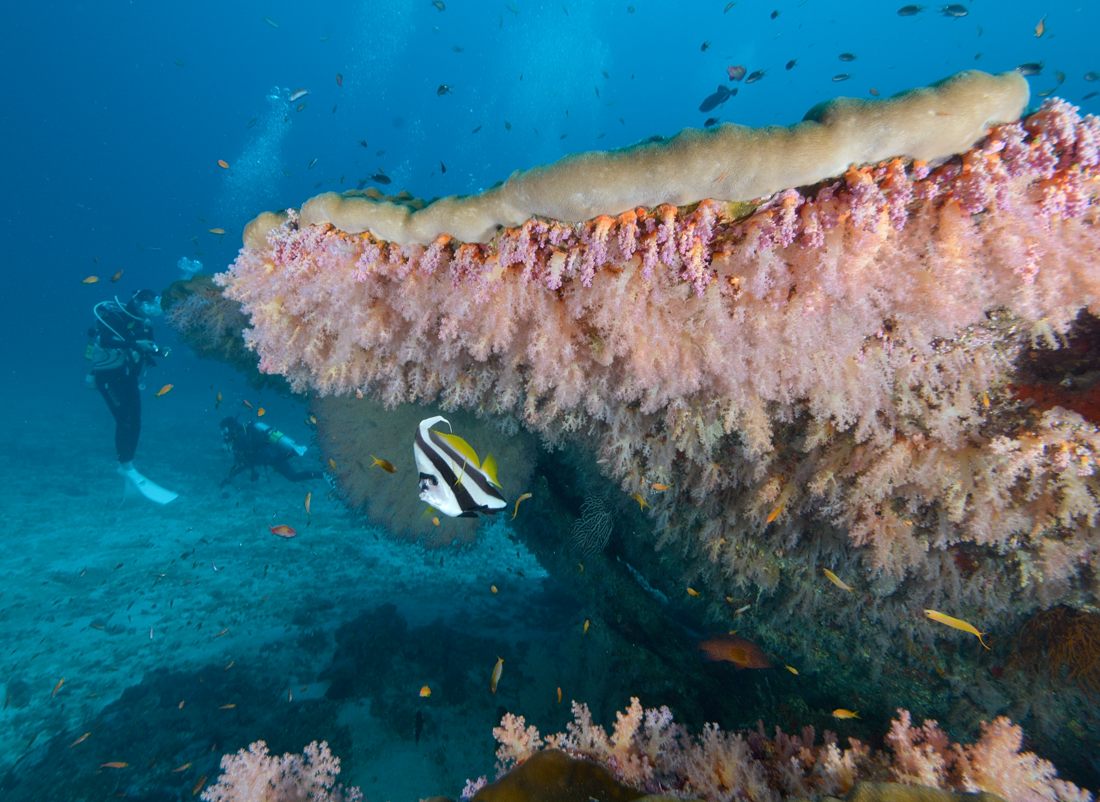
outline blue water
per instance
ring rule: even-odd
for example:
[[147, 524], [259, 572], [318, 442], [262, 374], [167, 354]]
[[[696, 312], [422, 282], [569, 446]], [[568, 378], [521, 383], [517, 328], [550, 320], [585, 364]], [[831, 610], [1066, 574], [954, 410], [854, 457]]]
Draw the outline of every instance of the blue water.
[[[744, 125], [791, 124], [814, 104], [837, 95], [884, 96], [964, 70], [1003, 71], [1027, 62], [1043, 63], [1030, 79], [1034, 104], [1049, 90], [1090, 112], [1098, 112], [1100, 4], [971, 1], [964, 19], [941, 15], [933, 4], [914, 17], [898, 17], [899, 2], [326, 2], [319, 12], [302, 3], [41, 2], [8, 7], [0, 34], [0, 137], [5, 146], [0, 221], [5, 290], [0, 294], [0, 335], [5, 343], [0, 426], [6, 538], [0, 559], [0, 682], [10, 702], [0, 711], [0, 772], [39, 772], [44, 786], [54, 782], [43, 761], [59, 749], [67, 763], [70, 787], [86, 772], [89, 798], [189, 798], [197, 767], [177, 787], [152, 790], [142, 780], [144, 765], [108, 788], [97, 765], [128, 760], [98, 751], [81, 765], [75, 755], [119, 718], [141, 722], [152, 702], [126, 689], [186, 685], [197, 696], [203, 672], [248, 671], [252, 681], [225, 688], [225, 701], [297, 689], [299, 702], [311, 695], [312, 640], [334, 644], [334, 628], [392, 601], [415, 640], [446, 642], [428, 628], [438, 618], [467, 633], [472, 675], [487, 675], [503, 635], [527, 625], [534, 652], [576, 630], [568, 615], [584, 616], [540, 583], [537, 563], [498, 530], [446, 557], [378, 536], [313, 486], [315, 529], [310, 538], [284, 543], [266, 534], [266, 526], [300, 509], [302, 489], [271, 477], [216, 486], [225, 466], [213, 392], [220, 390], [236, 409], [243, 399], [271, 406], [270, 415], [294, 437], [310, 442], [305, 402], [251, 388], [226, 366], [199, 360], [162, 325], [161, 342], [176, 348], [149, 382], [175, 385], [164, 399], [147, 399], [139, 458], [157, 480], [184, 494], [181, 503], [160, 510], [123, 496], [115, 473], [110, 421], [97, 394], [84, 390], [85, 332], [93, 303], [174, 281], [180, 256], [200, 260], [210, 273], [232, 262], [240, 243], [239, 231], [258, 211], [292, 206], [321, 191], [377, 185], [378, 174], [421, 198], [478, 192], [514, 172], [573, 152], [621, 146], [703, 124], [708, 117]], [[464, 778], [493, 772], [490, 730], [501, 711], [522, 705], [519, 695], [455, 707], [435, 715], [421, 745], [409, 741], [415, 707], [375, 695], [374, 710], [361, 700], [341, 711], [342, 726], [367, 734], [352, 745], [345, 740], [350, 780], [364, 786], [371, 800], [458, 792]], [[201, 762], [213, 781], [218, 755], [266, 736], [282, 750], [340, 735], [309, 728], [300, 707], [287, 709], [286, 732], [229, 730], [197, 713], [178, 724], [201, 752], [162, 759]], [[697, 110], [732, 64], [766, 75], [708, 114]], [[515, 594], [504, 602], [485, 588], [494, 583]], [[393, 666], [378, 670], [387, 683], [403, 675]], [[580, 683], [586, 671], [578, 665], [561, 669]], [[91, 730], [88, 740], [70, 750], [67, 743]], [[290, 102], [287, 95], [304, 88], [309, 94]]]

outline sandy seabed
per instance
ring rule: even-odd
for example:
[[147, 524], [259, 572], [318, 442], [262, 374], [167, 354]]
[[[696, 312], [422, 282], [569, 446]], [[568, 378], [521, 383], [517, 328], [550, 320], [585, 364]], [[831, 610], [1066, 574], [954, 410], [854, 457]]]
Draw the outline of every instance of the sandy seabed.
[[[181, 495], [163, 508], [125, 490], [115, 470], [112, 422], [99, 396], [68, 376], [35, 382], [35, 396], [4, 397], [6, 427], [0, 438], [5, 533], [0, 572], [0, 777], [10, 772], [41, 772], [50, 748], [71, 750], [80, 772], [80, 750], [87, 750], [89, 778], [102, 772], [100, 760], [128, 760], [125, 753], [106, 758], [91, 722], [154, 672], [232, 671], [251, 676], [271, 698], [226, 699], [227, 710], [208, 701], [203, 716], [239, 715], [244, 704], [263, 704], [267, 722], [324, 699], [330, 683], [321, 676], [334, 659], [337, 627], [387, 603], [394, 604], [413, 638], [432, 626], [467, 634], [482, 644], [476, 657], [455, 654], [460, 681], [437, 685], [429, 667], [414, 668], [396, 681], [391, 671], [375, 698], [390, 700], [376, 709], [421, 709], [427, 723], [417, 743], [413, 721], [377, 715], [363, 695], [341, 700], [332, 724], [352, 734], [341, 781], [361, 786], [368, 800], [403, 800], [444, 793], [457, 796], [465, 778], [493, 772], [492, 727], [502, 711], [555, 695], [554, 656], [567, 649], [579, 619], [561, 620], [560, 601], [545, 593], [546, 573], [512, 540], [504, 521], [486, 526], [472, 548], [430, 551], [388, 538], [349, 513], [323, 482], [292, 483], [271, 472], [254, 482], [241, 475], [226, 489], [219, 485], [229, 466], [216, 423], [226, 414], [252, 415], [241, 399], [266, 406], [268, 419], [299, 441], [311, 443], [304, 402], [272, 394], [260, 395], [225, 369], [184, 357], [150, 377], [143, 395], [144, 431], [135, 464], [152, 479]], [[262, 738], [278, 743], [278, 732], [248, 731], [247, 724], [235, 730], [237, 742], [209, 743], [192, 770], [179, 773], [180, 798], [189, 798], [199, 770], [217, 777], [217, 756]], [[487, 692], [495, 652], [508, 655], [499, 694]], [[289, 524], [299, 532], [292, 540], [268, 532], [275, 524]], [[165, 771], [166, 765], [130, 765], [124, 772]], [[321, 466], [321, 457], [313, 446], [301, 465]], [[162, 398], [153, 394], [167, 380], [176, 386]], [[126, 788], [141, 788], [141, 777], [130, 773]], [[418, 697], [423, 684], [434, 685], [430, 700]], [[414, 477], [393, 477], [416, 493]], [[302, 500], [312, 492], [312, 513], [307, 519]], [[311, 738], [333, 740], [333, 733], [316, 731]], [[214, 409], [218, 389], [226, 400]], [[123, 712], [141, 718], [142, 708]], [[68, 745], [90, 730], [83, 743]]]

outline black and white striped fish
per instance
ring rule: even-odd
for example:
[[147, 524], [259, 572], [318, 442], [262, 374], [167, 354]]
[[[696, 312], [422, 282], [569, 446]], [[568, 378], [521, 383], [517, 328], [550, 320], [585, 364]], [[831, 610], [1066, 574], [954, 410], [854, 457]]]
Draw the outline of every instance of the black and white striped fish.
[[478, 513], [491, 514], [507, 506], [497, 479], [495, 461], [488, 455], [482, 464], [473, 448], [462, 438], [454, 434], [434, 431], [431, 427], [440, 422], [451, 424], [440, 415], [422, 420], [419, 424], [414, 443], [414, 456], [419, 474], [419, 498], [449, 517], [475, 517]]

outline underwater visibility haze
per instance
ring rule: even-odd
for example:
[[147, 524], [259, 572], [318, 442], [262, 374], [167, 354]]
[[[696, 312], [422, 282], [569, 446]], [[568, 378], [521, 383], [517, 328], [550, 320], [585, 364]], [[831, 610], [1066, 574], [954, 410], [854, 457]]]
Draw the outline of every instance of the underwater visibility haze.
[[8, 158], [1, 204], [7, 288], [0, 298], [5, 354], [1, 446], [7, 543], [0, 561], [0, 800], [306, 800], [948, 799], [981, 791], [1011, 802], [1091, 800], [1100, 788], [1100, 126], [1100, 7], [1086, 2], [591, 2], [556, 0], [178, 4], [114, 1], [23, 4], [8, 10], [0, 51], [8, 91], [0, 113]]

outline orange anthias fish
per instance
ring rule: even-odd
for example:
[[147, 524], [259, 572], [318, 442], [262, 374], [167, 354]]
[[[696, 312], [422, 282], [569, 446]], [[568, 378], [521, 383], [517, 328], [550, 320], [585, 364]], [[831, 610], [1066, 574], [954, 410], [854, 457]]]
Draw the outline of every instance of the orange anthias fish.
[[423, 685], [418, 693], [421, 698], [429, 698], [431, 695], [431, 688], [427, 685]]
[[101, 763], [100, 767], [103, 768], [121, 769], [129, 766], [128, 762], [120, 761], [113, 761], [109, 762]]
[[223, 169], [228, 169], [229, 167], [228, 162], [222, 159], [217, 159], [217, 165]]
[[392, 474], [396, 472], [396, 468], [392, 463], [385, 459], [378, 458], [373, 455], [370, 455], [372, 460], [372, 467], [375, 466], [379, 467], [388, 473]]
[[851, 593], [853, 589], [828, 568], [822, 568], [822, 571], [825, 577], [832, 583], [843, 590]]
[[734, 664], [740, 669], [762, 669], [771, 668], [772, 664], [758, 645], [744, 638], [734, 635], [725, 634], [701, 642], [699, 646], [709, 660], [729, 662]]
[[832, 716], [838, 720], [853, 719], [859, 719], [858, 712], [843, 708], [838, 708], [832, 711]]
[[99, 282], [99, 277], [95, 275], [90, 275], [82, 279], [82, 283], [87, 284], [93, 284]]
[[170, 383], [164, 385], [157, 391], [156, 396], [161, 397], [165, 395], [173, 389], [174, 385]]
[[516, 517], [520, 503], [533, 497], [531, 492], [525, 492], [518, 497], [515, 503], [514, 507], [514, 511], [512, 517], [513, 521]]
[[498, 656], [497, 662], [495, 664], [490, 677], [490, 689], [491, 693], [496, 694], [497, 686], [502, 674], [503, 662], [503, 658]]
[[924, 612], [929, 619], [972, 635], [976, 636], [983, 647], [988, 650], [991, 649], [985, 643], [982, 636], [986, 634], [979, 631], [973, 625], [966, 621], [935, 610], [927, 609]]
[[288, 525], [281, 524], [270, 527], [270, 532], [275, 535], [285, 538], [291, 538], [297, 535], [296, 530]]

